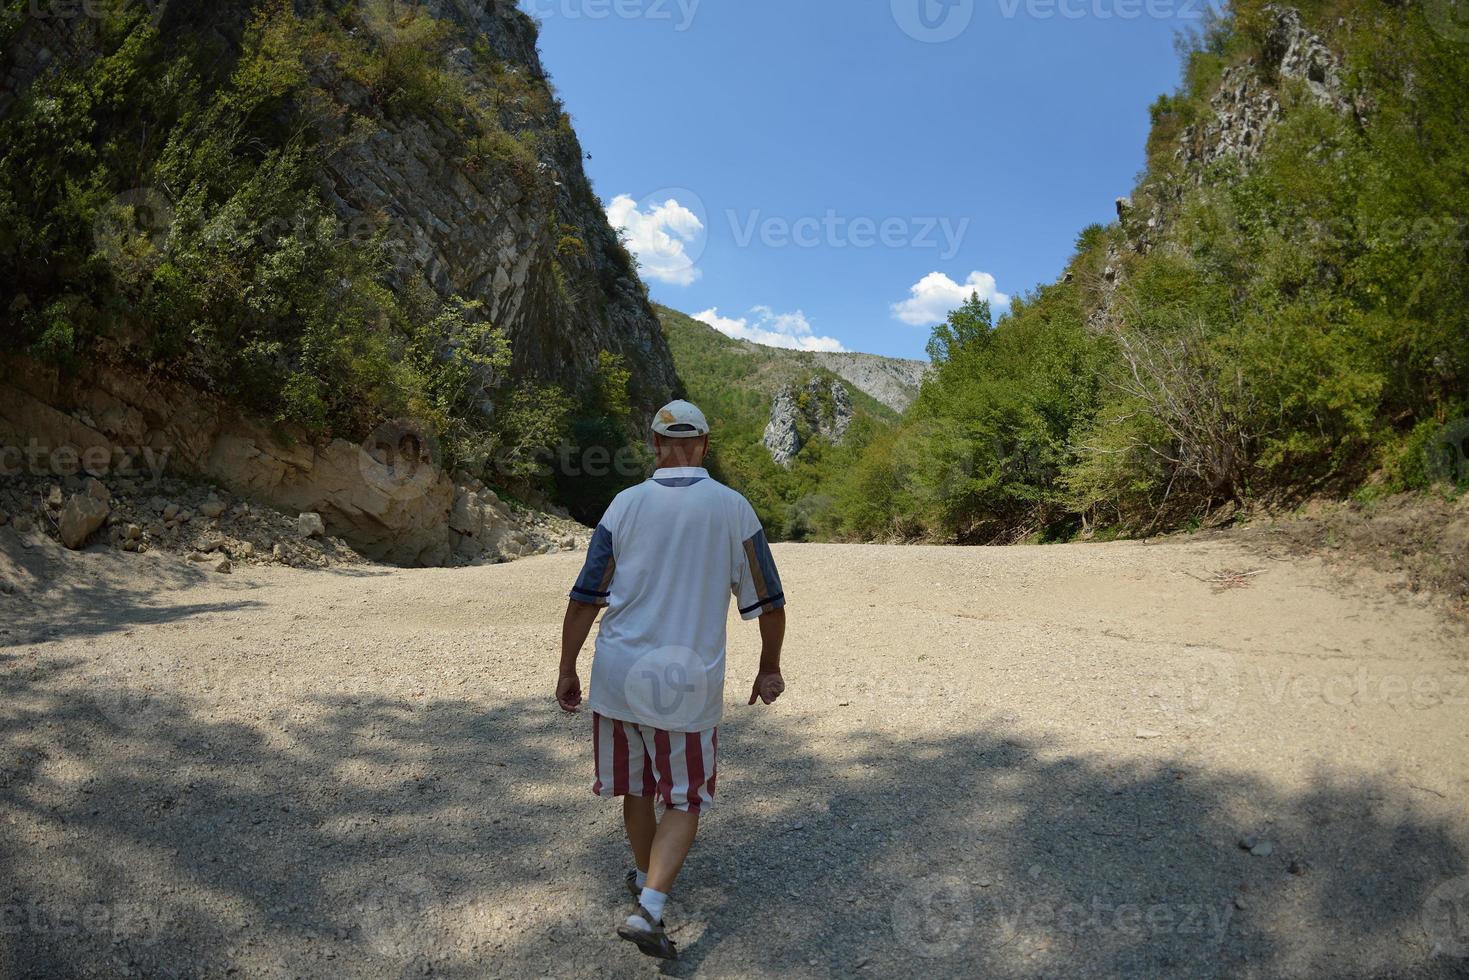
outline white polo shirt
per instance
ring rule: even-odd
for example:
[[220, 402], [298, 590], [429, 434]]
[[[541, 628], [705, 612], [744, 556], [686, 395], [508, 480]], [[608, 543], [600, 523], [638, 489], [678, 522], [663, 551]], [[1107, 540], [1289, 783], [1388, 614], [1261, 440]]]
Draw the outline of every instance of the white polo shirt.
[[600, 715], [668, 731], [699, 732], [716, 727], [722, 716], [725, 673], [726, 624], [731, 596], [736, 596], [741, 617], [748, 620], [785, 606], [785, 597], [766, 536], [751, 505], [742, 495], [716, 481], [702, 468], [660, 468], [649, 481], [618, 494], [595, 531], [584, 568], [570, 596], [573, 600], [607, 607], [596, 644], [587, 706]]

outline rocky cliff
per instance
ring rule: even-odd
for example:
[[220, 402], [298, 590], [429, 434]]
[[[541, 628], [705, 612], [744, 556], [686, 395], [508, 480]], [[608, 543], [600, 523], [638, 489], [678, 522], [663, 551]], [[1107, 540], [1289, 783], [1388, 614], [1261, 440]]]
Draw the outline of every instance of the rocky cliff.
[[789, 468], [810, 438], [819, 436], [837, 445], [841, 444], [854, 418], [854, 412], [850, 393], [845, 384], [818, 376], [812, 378], [802, 387], [789, 386], [780, 390], [773, 400], [769, 422], [765, 430], [762, 441], [775, 464]]
[[[154, 68], [203, 62], [199, 100], [225, 106], [245, 96], [218, 92], [269, 90], [262, 101], [279, 119], [250, 118], [263, 135], [242, 141], [241, 157], [311, 159], [316, 193], [342, 239], [363, 236], [390, 256], [382, 275], [364, 288], [386, 287], [406, 310], [435, 304], [461, 312], [468, 327], [431, 314], [405, 327], [396, 311], [363, 328], [360, 341], [341, 339], [343, 361], [418, 357], [415, 369], [430, 380], [405, 405], [412, 413], [448, 379], [459, 384], [452, 404], [422, 405], [425, 418], [384, 423], [395, 412], [372, 404], [339, 404], [318, 430], [286, 423], [224, 396], [232, 381], [191, 349], [196, 340], [219, 342], [214, 324], [197, 324], [162, 360], [147, 317], [166, 306], [159, 280], [139, 277], [84, 294], [97, 277], [14, 283], [2, 287], [0, 429], [8, 445], [118, 453], [142, 445], [168, 445], [174, 474], [208, 480], [281, 509], [321, 512], [331, 530], [369, 557], [406, 564], [439, 564], [529, 551], [482, 481], [490, 472], [450, 475], [427, 448], [448, 426], [467, 444], [489, 444], [522, 388], [553, 383], [575, 404], [596, 389], [611, 353], [629, 369], [627, 396], [635, 420], [678, 393], [679, 384], [667, 345], [631, 258], [612, 230], [583, 170], [584, 152], [538, 58], [536, 24], [509, 0], [366, 0], [360, 3], [223, 0], [213, 4], [148, 3], [146, 24], [115, 17], [12, 16], [0, 24], [1, 115], [38, 111], [32, 94], [102, 74], [92, 67], [148, 51]], [[113, 187], [131, 219], [149, 204], [145, 271], [191, 269], [180, 249], [201, 250], [230, 235], [264, 256], [247, 274], [277, 277], [297, 259], [249, 227], [251, 221], [179, 181], [145, 175], [146, 187]], [[130, 162], [167, 176], [157, 145], [212, 139], [195, 117], [170, 117], [174, 132], [151, 133], [122, 111], [110, 116], [93, 98], [82, 128], [100, 155], [133, 138], [154, 149]], [[38, 330], [9, 316], [50, 304], [46, 310], [116, 307], [125, 315], [88, 313], [58, 364], [29, 356]], [[384, 484], [381, 426], [407, 425], [428, 469], [414, 476], [409, 494]], [[248, 351], [288, 380], [325, 342], [307, 336], [251, 340]], [[495, 328], [510, 344], [508, 377], [468, 342], [476, 324]], [[220, 291], [235, 288], [248, 316], [270, 280], [231, 282], [235, 270], [220, 270]], [[305, 405], [340, 399], [329, 372], [316, 367], [318, 388]], [[54, 243], [38, 237], [38, 255], [5, 257], [41, 269]], [[364, 371], [391, 391], [393, 364]], [[221, 310], [229, 299], [193, 284], [194, 293]], [[228, 373], [229, 347], [210, 353]], [[106, 268], [104, 254], [87, 257], [88, 270]], [[464, 384], [462, 364], [485, 377]]]

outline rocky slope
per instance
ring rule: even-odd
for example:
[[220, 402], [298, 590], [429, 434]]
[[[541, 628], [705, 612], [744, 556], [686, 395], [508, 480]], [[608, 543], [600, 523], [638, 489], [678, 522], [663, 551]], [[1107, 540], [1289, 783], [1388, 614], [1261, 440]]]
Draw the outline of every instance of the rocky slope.
[[765, 430], [762, 441], [774, 462], [783, 467], [790, 466], [809, 438], [820, 437], [835, 445], [841, 445], [854, 417], [851, 395], [843, 382], [817, 377], [810, 379], [804, 387], [787, 386], [779, 391], [772, 403], [770, 420]]
[[[292, 30], [334, 38], [340, 49], [303, 48], [299, 67], [266, 63], [299, 90], [317, 161], [316, 187], [344, 236], [371, 229], [392, 256], [383, 284], [400, 298], [427, 295], [450, 306], [463, 299], [470, 323], [492, 324], [511, 341], [510, 379], [490, 379], [467, 424], [488, 432], [523, 385], [554, 383], [574, 398], [595, 387], [605, 352], [619, 356], [631, 372], [627, 395], [635, 417], [645, 417], [680, 389], [670, 353], [632, 261], [613, 232], [582, 168], [583, 151], [539, 61], [535, 23], [511, 2], [303, 3], [291, 13], [251, 0], [204, 5], [149, 4], [162, 64], [192, 44], [213, 45], [224, 61], [240, 56], [250, 30], [282, 28], [269, 45], [285, 48]], [[188, 349], [157, 364], [146, 320], [119, 327], [58, 365], [32, 357], [7, 313], [36, 302], [0, 294], [0, 438], [6, 448], [41, 446], [44, 459], [93, 452], [101, 464], [62, 473], [26, 466], [27, 476], [112, 475], [114, 461], [145, 448], [169, 454], [169, 476], [207, 482], [286, 513], [319, 512], [330, 531], [370, 558], [415, 566], [507, 557], [537, 548], [484, 485], [495, 473], [449, 473], [438, 466], [435, 424], [410, 419], [373, 428], [375, 406], [347, 407], [366, 424], [325, 434], [272, 419], [221, 396]], [[94, 17], [34, 16], [3, 21], [0, 115], [25, 108], [28, 93], [114, 56], [116, 22]], [[157, 204], [147, 241], [165, 262], [181, 231], [174, 218], [174, 189], [160, 181], [118, 195]], [[448, 332], [421, 344], [438, 360], [451, 360], [464, 341]], [[96, 142], [136, 135], [109, 132], [110, 119], [98, 108], [91, 128]], [[420, 103], [408, 98], [414, 78], [427, 79], [439, 94]], [[404, 438], [413, 445], [413, 471], [405, 475], [395, 454]], [[367, 60], [388, 80], [364, 83]], [[409, 341], [391, 335], [382, 343], [389, 351]], [[148, 312], [148, 297], [129, 313]]]
[[846, 352], [810, 352], [808, 356], [812, 361], [839, 376], [856, 388], [866, 393], [895, 412], [904, 412], [912, 404], [923, 382], [932, 370], [931, 362], [891, 358], [870, 354]]

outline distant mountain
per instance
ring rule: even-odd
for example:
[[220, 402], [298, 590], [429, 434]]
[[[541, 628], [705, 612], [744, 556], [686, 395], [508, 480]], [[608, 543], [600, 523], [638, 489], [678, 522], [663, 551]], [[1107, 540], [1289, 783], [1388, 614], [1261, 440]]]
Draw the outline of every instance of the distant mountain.
[[772, 535], [799, 539], [813, 532], [812, 521], [826, 505], [825, 487], [877, 433], [892, 429], [915, 398], [929, 365], [865, 354], [809, 352], [770, 347], [730, 337], [678, 311], [654, 305], [678, 374], [690, 398], [707, 413], [715, 430], [710, 468], [752, 500]]

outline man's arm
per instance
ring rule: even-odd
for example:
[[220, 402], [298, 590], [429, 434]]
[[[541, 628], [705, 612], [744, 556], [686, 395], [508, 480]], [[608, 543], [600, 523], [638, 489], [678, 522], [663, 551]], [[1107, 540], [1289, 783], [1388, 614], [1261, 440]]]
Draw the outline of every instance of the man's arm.
[[602, 607], [574, 600], [570, 600], [563, 622], [561, 655], [556, 693], [556, 700], [564, 711], [577, 712], [583, 697], [576, 667], [580, 652]]
[[772, 704], [784, 691], [785, 687], [781, 672], [781, 656], [786, 626], [786, 615], [783, 607], [768, 612], [758, 617], [762, 643], [762, 649], [759, 669], [748, 704], [752, 705], [756, 703], [757, 698], [767, 705]]

